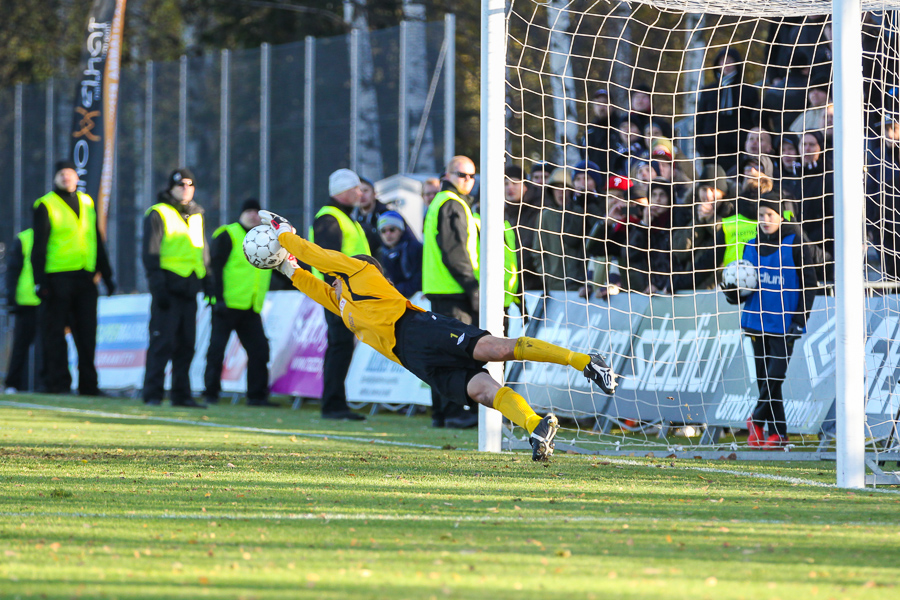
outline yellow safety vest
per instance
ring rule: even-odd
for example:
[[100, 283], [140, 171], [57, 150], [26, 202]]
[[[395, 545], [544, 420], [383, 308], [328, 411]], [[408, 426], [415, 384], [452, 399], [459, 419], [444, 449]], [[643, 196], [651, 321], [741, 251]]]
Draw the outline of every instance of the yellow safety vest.
[[723, 260], [722, 265], [727, 265], [742, 258], [745, 244], [749, 241], [757, 237], [757, 221], [749, 219], [741, 214], [736, 214], [722, 219], [722, 226], [726, 247]]
[[505, 294], [504, 305], [508, 309], [511, 304], [518, 303], [519, 279], [519, 268], [517, 252], [517, 246], [515, 232], [510, 222], [507, 219], [504, 223], [504, 239], [505, 243], [504, 254], [505, 278]]
[[96, 271], [97, 244], [96, 215], [93, 201], [90, 196], [81, 192], [76, 192], [79, 203], [79, 215], [75, 214], [71, 207], [55, 192], [50, 192], [36, 201], [34, 207], [44, 204], [47, 210], [50, 224], [50, 233], [48, 239], [45, 272], [50, 273], [68, 272], [84, 270], [92, 273]]
[[[517, 244], [514, 229], [508, 220], [504, 220], [504, 308], [508, 309], [511, 304], [518, 303], [519, 272], [519, 268], [517, 256]], [[479, 231], [481, 227], [481, 218], [479, 213], [472, 213]], [[480, 244], [479, 246], [479, 258], [480, 256]]]
[[241, 310], [253, 309], [257, 313], [261, 312], [266, 294], [269, 289], [272, 271], [267, 269], [259, 269], [252, 266], [244, 256], [242, 247], [246, 232], [241, 223], [233, 223], [219, 228], [213, 234], [214, 239], [223, 233], [227, 232], [232, 241], [232, 248], [228, 259], [223, 269], [223, 297], [226, 307]]
[[[361, 225], [356, 221], [352, 219], [344, 212], [335, 206], [325, 205], [316, 214], [316, 219], [324, 215], [329, 215], [334, 217], [337, 221], [342, 233], [341, 253], [349, 256], [353, 256], [361, 254], [367, 255], [371, 255], [371, 250], [364, 232]], [[314, 242], [314, 228], [310, 226], [309, 233], [309, 241]], [[313, 268], [312, 273], [321, 280], [323, 276], [317, 269]]]
[[205, 244], [203, 218], [202, 214], [189, 215], [186, 223], [179, 211], [168, 203], [158, 203], [146, 211], [145, 216], [149, 215], [151, 211], [156, 211], [162, 219], [165, 231], [160, 248], [160, 265], [162, 269], [170, 271], [182, 277], [189, 277], [193, 272], [201, 280], [206, 274], [206, 269], [203, 258], [203, 250]]
[[17, 235], [21, 243], [24, 262], [23, 267], [18, 279], [16, 289], [16, 304], [20, 306], [39, 306], [40, 300], [35, 293], [35, 285], [31, 257], [33, 245], [34, 234], [33, 229], [26, 229]]
[[479, 255], [479, 242], [478, 225], [467, 203], [457, 194], [447, 189], [438, 193], [429, 206], [425, 219], [423, 237], [423, 293], [428, 294], [460, 294], [465, 292], [461, 285], [457, 282], [444, 264], [441, 250], [437, 242], [437, 233], [438, 215], [443, 204], [448, 201], [455, 201], [461, 204], [467, 219], [467, 235], [466, 246], [473, 269], [474, 276], [477, 280], [480, 274]]

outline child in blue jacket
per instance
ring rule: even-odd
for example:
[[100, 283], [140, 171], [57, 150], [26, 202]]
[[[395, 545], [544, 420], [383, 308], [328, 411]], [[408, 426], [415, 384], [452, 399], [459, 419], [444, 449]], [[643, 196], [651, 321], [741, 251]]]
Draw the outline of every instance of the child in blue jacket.
[[[784, 215], [794, 212], [791, 203], [774, 194], [765, 194], [758, 202], [758, 236], [745, 245], [743, 259], [756, 265], [758, 272], [758, 289], [744, 299], [741, 314], [741, 327], [751, 340], [754, 350], [760, 399], [747, 422], [749, 433], [749, 446], [775, 448], [784, 446], [788, 439], [782, 391], [782, 387], [795, 341], [805, 332], [806, 323], [817, 289], [816, 265], [822, 262], [815, 249], [804, 237], [799, 225], [785, 220]], [[737, 289], [725, 293], [735, 299]]]

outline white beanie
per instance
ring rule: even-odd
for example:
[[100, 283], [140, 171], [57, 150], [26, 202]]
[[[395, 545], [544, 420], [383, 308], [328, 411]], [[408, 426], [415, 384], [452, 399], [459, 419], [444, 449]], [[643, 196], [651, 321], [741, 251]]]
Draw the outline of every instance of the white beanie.
[[361, 182], [359, 177], [353, 170], [343, 168], [335, 171], [329, 176], [329, 196], [334, 197], [341, 193], [353, 188], [359, 186]]

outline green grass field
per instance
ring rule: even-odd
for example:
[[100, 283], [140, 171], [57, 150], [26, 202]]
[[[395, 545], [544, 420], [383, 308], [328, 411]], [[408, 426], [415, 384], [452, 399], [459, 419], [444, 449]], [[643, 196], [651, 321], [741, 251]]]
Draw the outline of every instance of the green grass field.
[[900, 494], [897, 490], [849, 492], [824, 485], [835, 481], [832, 463], [761, 464], [558, 456], [548, 466], [532, 463], [528, 454], [478, 454], [475, 431], [432, 430], [429, 418], [379, 414], [362, 424], [321, 421], [314, 407], [297, 411], [219, 405], [205, 412], [144, 407], [138, 401], [14, 395], [0, 405], [0, 598], [378, 598], [487, 598], [680, 598], [701, 599], [900, 598]]

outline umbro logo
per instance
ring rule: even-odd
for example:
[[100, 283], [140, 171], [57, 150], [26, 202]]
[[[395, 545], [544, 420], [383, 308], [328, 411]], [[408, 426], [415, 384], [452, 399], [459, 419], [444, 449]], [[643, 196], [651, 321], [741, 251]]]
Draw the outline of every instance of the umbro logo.
[[461, 345], [463, 342], [465, 338], [465, 333], [463, 333], [457, 340], [457, 345]]

